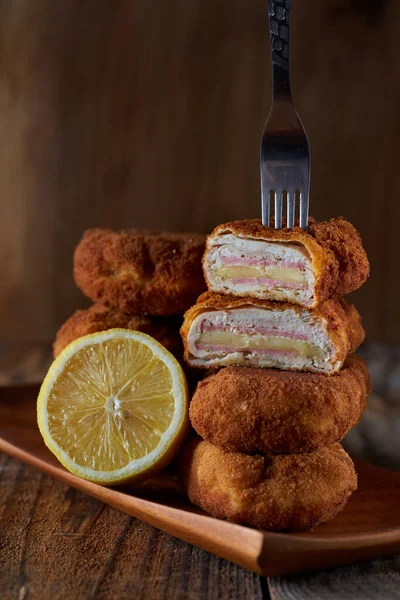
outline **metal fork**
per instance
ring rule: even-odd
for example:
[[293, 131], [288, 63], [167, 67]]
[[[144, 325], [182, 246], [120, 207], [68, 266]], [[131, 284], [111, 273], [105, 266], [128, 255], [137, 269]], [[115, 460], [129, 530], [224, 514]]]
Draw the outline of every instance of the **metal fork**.
[[289, 34], [290, 0], [268, 0], [268, 7], [271, 42], [273, 84], [272, 106], [264, 128], [261, 142], [260, 165], [262, 201], [262, 224], [270, 226], [270, 202], [274, 202], [275, 214], [275, 229], [282, 229], [282, 215], [285, 196], [287, 209], [287, 228], [291, 229], [294, 225], [297, 199], [299, 204], [299, 214], [300, 227], [307, 228], [308, 222], [309, 200], [310, 154], [307, 136], [292, 101], [289, 70]]

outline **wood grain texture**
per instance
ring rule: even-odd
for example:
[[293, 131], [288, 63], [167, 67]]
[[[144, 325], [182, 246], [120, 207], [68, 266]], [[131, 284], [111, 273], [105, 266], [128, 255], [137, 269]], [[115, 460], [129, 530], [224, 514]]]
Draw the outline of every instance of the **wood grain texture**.
[[[0, 156], [0, 279], [0, 337], [12, 340], [52, 340], [57, 327], [84, 299], [75, 288], [71, 276], [72, 251], [84, 229], [91, 226], [129, 226], [208, 231], [218, 222], [259, 215], [259, 138], [270, 100], [270, 74], [266, 1], [160, 0], [88, 0], [63, 2], [19, 0], [0, 4], [0, 130], [3, 138]], [[293, 94], [310, 138], [312, 154], [312, 211], [318, 219], [343, 214], [361, 230], [372, 264], [372, 279], [354, 296], [371, 339], [400, 340], [397, 224], [400, 218], [398, 152], [400, 81], [400, 4], [395, 0], [368, 2], [336, 0], [306, 0], [292, 4], [292, 38]]]
[[[70, 589], [67, 581], [84, 579], [88, 597], [97, 597], [120, 545], [125, 531], [135, 515], [148, 522], [224, 556], [229, 556], [240, 564], [251, 564], [251, 569], [268, 573], [289, 572], [354, 561], [356, 556], [362, 558], [393, 553], [399, 546], [399, 484], [395, 474], [366, 465], [358, 464], [360, 489], [356, 492], [343, 512], [332, 522], [322, 525], [314, 532], [304, 532], [297, 534], [275, 534], [258, 532], [204, 516], [184, 505], [183, 498], [179, 499], [175, 488], [166, 486], [168, 476], [146, 488], [136, 488], [132, 496], [90, 484], [65, 472], [43, 446], [35, 426], [35, 408], [26, 392], [29, 388], [3, 389], [0, 404], [0, 448], [23, 460], [122, 511], [111, 523], [103, 516], [107, 510], [101, 502], [92, 501], [71, 488], [61, 496], [53, 495], [58, 486], [42, 489], [45, 476], [29, 481], [24, 467], [12, 468], [13, 462], [0, 460], [0, 530], [5, 533], [0, 539], [0, 560], [4, 549], [4, 564], [11, 566], [4, 581], [7, 586], [14, 571], [14, 561], [18, 562], [18, 578], [11, 578], [11, 589], [22, 595], [27, 594], [28, 580], [46, 577], [41, 566], [45, 563], [57, 582], [49, 590], [40, 582], [45, 598], [56, 594], [60, 597], [69, 597]], [[74, 549], [60, 535], [68, 538], [81, 537], [85, 539], [85, 544], [75, 562]], [[15, 441], [47, 462], [41, 465], [40, 461], [12, 448], [5, 440]], [[156, 559], [158, 550], [148, 543], [144, 551], [132, 550], [135, 556], [145, 554], [149, 563]], [[13, 526], [20, 516], [16, 529], [22, 540], [22, 547], [15, 558], [13, 551], [17, 545], [12, 538]], [[175, 567], [176, 561], [164, 552], [158, 560], [166, 572], [168, 564]], [[39, 553], [43, 559], [37, 559], [31, 572], [27, 568], [28, 550], [36, 558]], [[110, 554], [100, 572], [96, 561], [107, 549]], [[117, 522], [121, 522], [122, 531], [115, 540], [115, 549], [109, 546], [114, 537]], [[186, 588], [175, 597], [193, 597], [191, 589]], [[263, 547], [255, 546], [251, 539], [264, 538]], [[170, 591], [166, 582], [164, 591], [160, 589], [161, 597], [167, 597]], [[132, 569], [132, 556], [124, 554], [124, 559]], [[36, 531], [34, 517], [38, 511], [41, 516]], [[4, 494], [1, 483], [3, 470], [6, 474]], [[255, 553], [256, 561], [244, 558], [250, 553]], [[126, 579], [124, 569], [118, 572], [118, 578]], [[121, 514], [128, 512], [128, 518], [121, 521]], [[214, 597], [209, 589], [205, 598]], [[22, 499], [17, 495], [21, 483]], [[172, 580], [170, 575], [164, 575], [168, 582]], [[55, 505], [59, 514], [53, 515]], [[385, 537], [390, 544], [385, 547]], [[164, 496], [160, 504], [161, 490]], [[11, 485], [6, 482], [11, 476]], [[369, 547], [377, 549], [371, 553]]]
[[363, 563], [337, 569], [309, 574], [270, 579], [268, 583], [271, 600], [375, 600], [379, 598], [383, 600], [396, 600], [400, 598], [400, 557], [396, 557], [367, 563]]
[[111, 508], [2, 454], [0, 459], [0, 597], [5, 600], [11, 600], [24, 598], [46, 600], [60, 598], [64, 600], [87, 599], [146, 599], [151, 598], [174, 600], [211, 598], [218, 599], [241, 598], [251, 600], [263, 599], [260, 577], [159, 531], [117, 510]]

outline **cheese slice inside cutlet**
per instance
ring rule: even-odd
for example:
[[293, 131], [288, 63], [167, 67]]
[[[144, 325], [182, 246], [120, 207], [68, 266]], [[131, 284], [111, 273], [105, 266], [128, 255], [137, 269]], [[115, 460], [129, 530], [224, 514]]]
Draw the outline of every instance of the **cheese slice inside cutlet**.
[[309, 253], [303, 245], [299, 243], [279, 242], [251, 239], [231, 234], [222, 234], [209, 237], [207, 249], [204, 260], [204, 268], [209, 283], [209, 287], [212, 291], [240, 296], [248, 296], [262, 299], [267, 298], [283, 300], [308, 306], [314, 305], [314, 291], [316, 279], [312, 267], [312, 261]]
[[341, 368], [341, 362], [336, 359], [336, 351], [324, 320], [307, 309], [296, 311], [292, 308], [280, 309], [273, 309], [244, 306], [237, 308], [218, 310], [206, 310], [195, 317], [190, 325], [187, 336], [187, 342], [190, 364], [199, 367], [208, 368], [232, 365], [255, 367], [270, 367], [330, 373]]

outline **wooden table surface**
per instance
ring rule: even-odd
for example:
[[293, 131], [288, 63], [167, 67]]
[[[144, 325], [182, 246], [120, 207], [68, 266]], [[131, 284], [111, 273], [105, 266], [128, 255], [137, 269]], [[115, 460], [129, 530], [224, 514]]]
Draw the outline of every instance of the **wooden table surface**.
[[[161, 532], [127, 515], [109, 507], [5, 455], [0, 453], [0, 599], [5, 600], [58, 600], [95, 598], [136, 599], [188, 599], [192, 600], [219, 599], [316, 599], [355, 600], [400, 598], [400, 556], [341, 568], [267, 580], [197, 548]], [[374, 384], [374, 393], [362, 422], [348, 437], [346, 445], [354, 456], [365, 456], [379, 464], [399, 467], [400, 393], [400, 348], [374, 344], [361, 350], [369, 362]], [[0, 385], [40, 380], [50, 360], [50, 346], [37, 344], [8, 346], [0, 343]]]

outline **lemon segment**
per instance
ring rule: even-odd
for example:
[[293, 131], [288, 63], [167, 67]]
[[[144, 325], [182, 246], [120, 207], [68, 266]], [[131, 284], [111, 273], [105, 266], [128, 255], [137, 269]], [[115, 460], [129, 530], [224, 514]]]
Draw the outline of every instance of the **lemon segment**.
[[105, 484], [111, 484], [141, 480], [166, 466], [176, 454], [189, 429], [187, 383], [182, 369], [177, 361], [162, 345], [146, 334], [125, 329], [114, 329], [80, 338], [66, 347], [53, 363], [43, 383], [39, 394], [37, 408], [38, 425], [46, 445], [69, 471], [86, 479]]

